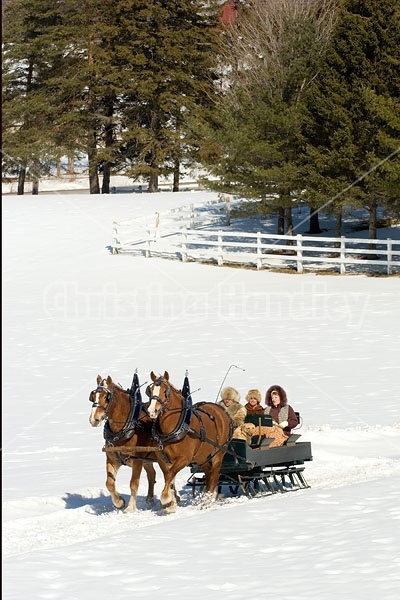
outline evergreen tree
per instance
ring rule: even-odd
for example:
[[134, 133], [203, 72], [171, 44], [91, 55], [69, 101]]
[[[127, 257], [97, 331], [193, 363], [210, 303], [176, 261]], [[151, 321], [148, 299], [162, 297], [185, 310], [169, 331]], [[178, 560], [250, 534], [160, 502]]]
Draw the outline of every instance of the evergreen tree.
[[342, 208], [347, 205], [362, 206], [370, 212], [370, 238], [376, 238], [376, 208], [378, 203], [391, 209], [399, 207], [400, 151], [400, 0], [343, 0], [337, 24], [328, 50], [321, 65], [320, 74], [310, 87], [308, 99], [309, 115], [303, 136], [308, 140], [304, 171], [307, 183], [307, 196], [316, 203], [335, 211], [338, 216], [338, 235], [340, 231]]
[[33, 194], [38, 192], [38, 181], [42, 173], [47, 170], [57, 151], [52, 141], [53, 113], [48, 98], [47, 82], [60, 58], [60, 49], [51, 42], [51, 34], [60, 24], [59, 14], [50, 0], [10, 0], [4, 10], [3, 63], [3, 113], [2, 117], [3, 163], [5, 172], [17, 173], [19, 178], [18, 194], [23, 194], [26, 175], [28, 170], [33, 181]]
[[[58, 155], [60, 145], [71, 155], [71, 149], [88, 154], [90, 193], [100, 193], [98, 170], [103, 169], [103, 192], [108, 192], [111, 167], [117, 169], [129, 162], [128, 174], [134, 177], [149, 176], [151, 191], [157, 190], [159, 174], [175, 173], [177, 186], [180, 162], [187, 159], [191, 145], [188, 121], [208, 100], [213, 91], [214, 42], [216, 38], [217, 3], [187, 0], [170, 1], [118, 0], [66, 0], [52, 4], [46, 0], [10, 0], [9, 13], [15, 19], [8, 29], [7, 68], [9, 98], [6, 113], [6, 130], [9, 134], [8, 145], [10, 155], [16, 156], [18, 143], [17, 128], [21, 133], [21, 139], [27, 140], [27, 113], [31, 124], [31, 140], [26, 146], [31, 148], [33, 140], [38, 146], [38, 156], [41, 161], [44, 153], [38, 140], [48, 140]], [[39, 61], [46, 67], [40, 77], [42, 96], [35, 94], [38, 115], [19, 109], [18, 100], [21, 90], [13, 75], [21, 61], [26, 62], [25, 95], [31, 99], [33, 92], [27, 78], [32, 71], [38, 83]], [[35, 42], [34, 64], [30, 66], [32, 29], [37, 20], [43, 26]], [[20, 116], [24, 112], [24, 127]], [[48, 15], [48, 22], [44, 22], [44, 15]], [[44, 118], [48, 127], [43, 126]]]
[[149, 176], [149, 191], [157, 191], [159, 177], [174, 173], [174, 190], [178, 189], [180, 162], [188, 163], [194, 143], [190, 125], [194, 117], [210, 100], [214, 93], [213, 86], [216, 42], [218, 33], [217, 26], [219, 16], [218, 3], [187, 0], [169, 0], [161, 2], [151, 0], [146, 2], [136, 2], [135, 20], [127, 24], [131, 39], [131, 53], [139, 63], [135, 76], [129, 79], [124, 97], [124, 130], [123, 134], [127, 155], [131, 162], [128, 172], [132, 177]]
[[[213, 173], [221, 178], [221, 183], [210, 185], [249, 197], [262, 198], [262, 202], [251, 206], [264, 213], [279, 208], [278, 232], [283, 234], [283, 219], [285, 215], [287, 233], [292, 231], [291, 208], [294, 200], [301, 195], [304, 184], [301, 177], [300, 157], [304, 143], [302, 136], [305, 92], [318, 71], [319, 57], [327, 43], [334, 16], [334, 3], [320, 0], [301, 0], [297, 3], [253, 0], [240, 9], [235, 28], [228, 27], [223, 37], [224, 43], [221, 53], [226, 75], [223, 82], [226, 89], [224, 101], [218, 108], [205, 134], [206, 139], [212, 139], [211, 151], [207, 150], [208, 142], [203, 145], [202, 152]], [[219, 158], [214, 155], [219, 146]]]

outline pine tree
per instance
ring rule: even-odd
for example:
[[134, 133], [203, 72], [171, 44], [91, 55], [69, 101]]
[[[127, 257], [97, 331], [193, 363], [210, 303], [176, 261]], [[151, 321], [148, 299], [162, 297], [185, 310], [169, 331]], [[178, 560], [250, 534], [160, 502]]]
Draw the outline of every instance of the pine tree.
[[10, 0], [4, 10], [5, 23], [3, 41], [3, 106], [2, 125], [3, 147], [3, 163], [6, 172], [17, 173], [19, 177], [18, 194], [23, 194], [26, 175], [28, 170], [33, 181], [33, 193], [37, 193], [39, 178], [49, 167], [57, 152], [52, 140], [53, 114], [48, 98], [47, 82], [60, 59], [60, 48], [50, 43], [52, 33], [60, 23], [60, 15], [50, 0]]
[[[26, 71], [35, 73], [36, 88], [41, 89], [42, 97], [26, 83], [25, 95], [32, 102], [35, 98], [38, 116], [34, 115], [31, 107], [23, 114], [33, 116], [29, 120], [32, 139], [38, 147], [37, 157], [42, 160], [44, 154], [43, 145], [37, 142], [46, 139], [58, 156], [60, 145], [71, 155], [71, 149], [88, 154], [90, 193], [100, 193], [98, 171], [103, 170], [103, 192], [108, 192], [111, 168], [118, 169], [129, 163], [127, 173], [134, 177], [145, 176], [150, 178], [150, 190], [157, 190], [159, 174], [175, 173], [177, 184], [180, 162], [188, 158], [192, 144], [188, 121], [209, 99], [213, 92], [214, 41], [216, 37], [217, 3], [187, 0], [168, 1], [120, 0], [65, 0], [59, 3], [51, 3], [46, 0], [10, 0], [9, 12], [16, 21], [8, 28], [7, 67], [9, 97], [6, 112], [9, 153], [15, 155], [18, 144], [17, 128], [27, 140], [27, 115], [22, 126], [18, 100], [21, 86], [16, 84], [13, 73], [21, 61], [28, 61]], [[35, 42], [34, 64], [30, 67], [32, 27], [38, 20], [42, 28]], [[45, 67], [40, 74], [40, 87], [38, 77], [40, 60]], [[44, 118], [48, 127], [43, 126]]]
[[378, 203], [392, 209], [399, 204], [400, 150], [400, 0], [343, 0], [338, 20], [328, 51], [321, 64], [320, 74], [311, 87], [308, 96], [309, 116], [303, 135], [308, 139], [304, 171], [307, 182], [307, 194], [315, 203], [335, 211], [338, 216], [338, 234], [340, 229], [342, 209], [347, 205], [362, 206], [370, 212], [370, 238], [376, 238], [376, 208]]
[[129, 80], [124, 98], [124, 130], [122, 135], [131, 164], [128, 172], [132, 177], [149, 176], [149, 191], [156, 191], [158, 187], [158, 177], [174, 173], [174, 190], [178, 188], [180, 163], [189, 161], [193, 144], [190, 123], [203, 106], [208, 104], [214, 93], [213, 89], [215, 53], [217, 35], [218, 3], [186, 0], [150, 1], [136, 3], [135, 20], [127, 24], [131, 39], [130, 49], [137, 66], [136, 74]]
[[[221, 183], [212, 185], [244, 196], [262, 198], [262, 203], [250, 206], [264, 213], [277, 208], [280, 215], [277, 232], [283, 233], [283, 214], [286, 219], [286, 231], [291, 232], [291, 209], [294, 199], [300, 196], [304, 187], [301, 175], [299, 158], [304, 144], [302, 136], [305, 91], [317, 73], [319, 56], [324, 50], [333, 23], [334, 3], [315, 0], [302, 0], [298, 2], [253, 0], [241, 8], [235, 27], [226, 28], [221, 54], [226, 73], [224, 77], [225, 97], [204, 135], [214, 141], [204, 143], [202, 151], [213, 173], [221, 177]], [[209, 144], [212, 152], [206, 151]], [[215, 150], [220, 154], [214, 157]]]

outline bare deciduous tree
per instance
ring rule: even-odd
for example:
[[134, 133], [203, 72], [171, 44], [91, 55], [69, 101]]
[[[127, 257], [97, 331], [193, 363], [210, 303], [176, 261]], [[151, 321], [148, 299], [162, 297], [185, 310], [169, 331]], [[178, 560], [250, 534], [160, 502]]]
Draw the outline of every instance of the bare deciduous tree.
[[315, 61], [315, 57], [323, 52], [335, 23], [337, 11], [337, 0], [250, 0], [240, 7], [235, 24], [227, 26], [222, 37], [221, 62], [225, 67], [225, 81], [239, 83], [242, 90], [256, 85], [263, 85], [270, 96], [283, 98], [288, 92], [288, 83], [290, 88], [290, 99], [296, 101], [304, 88], [316, 75], [315, 69], [309, 68]]

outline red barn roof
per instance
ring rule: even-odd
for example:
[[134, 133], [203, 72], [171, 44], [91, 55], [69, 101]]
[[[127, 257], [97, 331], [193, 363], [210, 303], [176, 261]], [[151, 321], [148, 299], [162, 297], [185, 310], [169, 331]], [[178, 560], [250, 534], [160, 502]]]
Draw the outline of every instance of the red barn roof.
[[222, 22], [226, 25], [232, 24], [235, 20], [237, 13], [237, 7], [236, 9], [237, 0], [228, 0], [223, 4], [222, 9], [222, 13], [221, 18]]

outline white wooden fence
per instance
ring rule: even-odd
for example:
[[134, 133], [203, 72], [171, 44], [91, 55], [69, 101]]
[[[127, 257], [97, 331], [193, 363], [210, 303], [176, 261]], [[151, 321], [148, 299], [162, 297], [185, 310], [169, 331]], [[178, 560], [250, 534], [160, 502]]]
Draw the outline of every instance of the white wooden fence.
[[231, 262], [256, 264], [257, 269], [274, 266], [295, 266], [298, 273], [302, 273], [307, 266], [312, 268], [319, 267], [331, 268], [336, 265], [341, 275], [346, 273], [346, 265], [357, 265], [362, 270], [371, 270], [367, 266], [382, 267], [389, 275], [396, 271], [400, 272], [400, 240], [387, 239], [383, 240], [368, 240], [360, 238], [341, 238], [306, 236], [299, 234], [295, 236], [224, 231], [220, 230], [216, 232], [192, 230], [182, 232], [181, 253], [183, 261], [194, 259], [200, 248], [209, 248], [211, 257], [220, 265]]
[[347, 270], [362, 272], [382, 272], [387, 274], [400, 273], [400, 240], [384, 239], [340, 238], [298, 235], [292, 236], [261, 233], [249, 233], [237, 231], [186, 229], [169, 233], [165, 236], [158, 236], [153, 229], [147, 231], [146, 238], [129, 246], [114, 246], [114, 252], [139, 252], [148, 256], [161, 256], [188, 261], [213, 262], [219, 265], [230, 264], [253, 265], [258, 269], [267, 268], [291, 268], [301, 273], [305, 270], [314, 271], [325, 269], [337, 270], [343, 275]]

